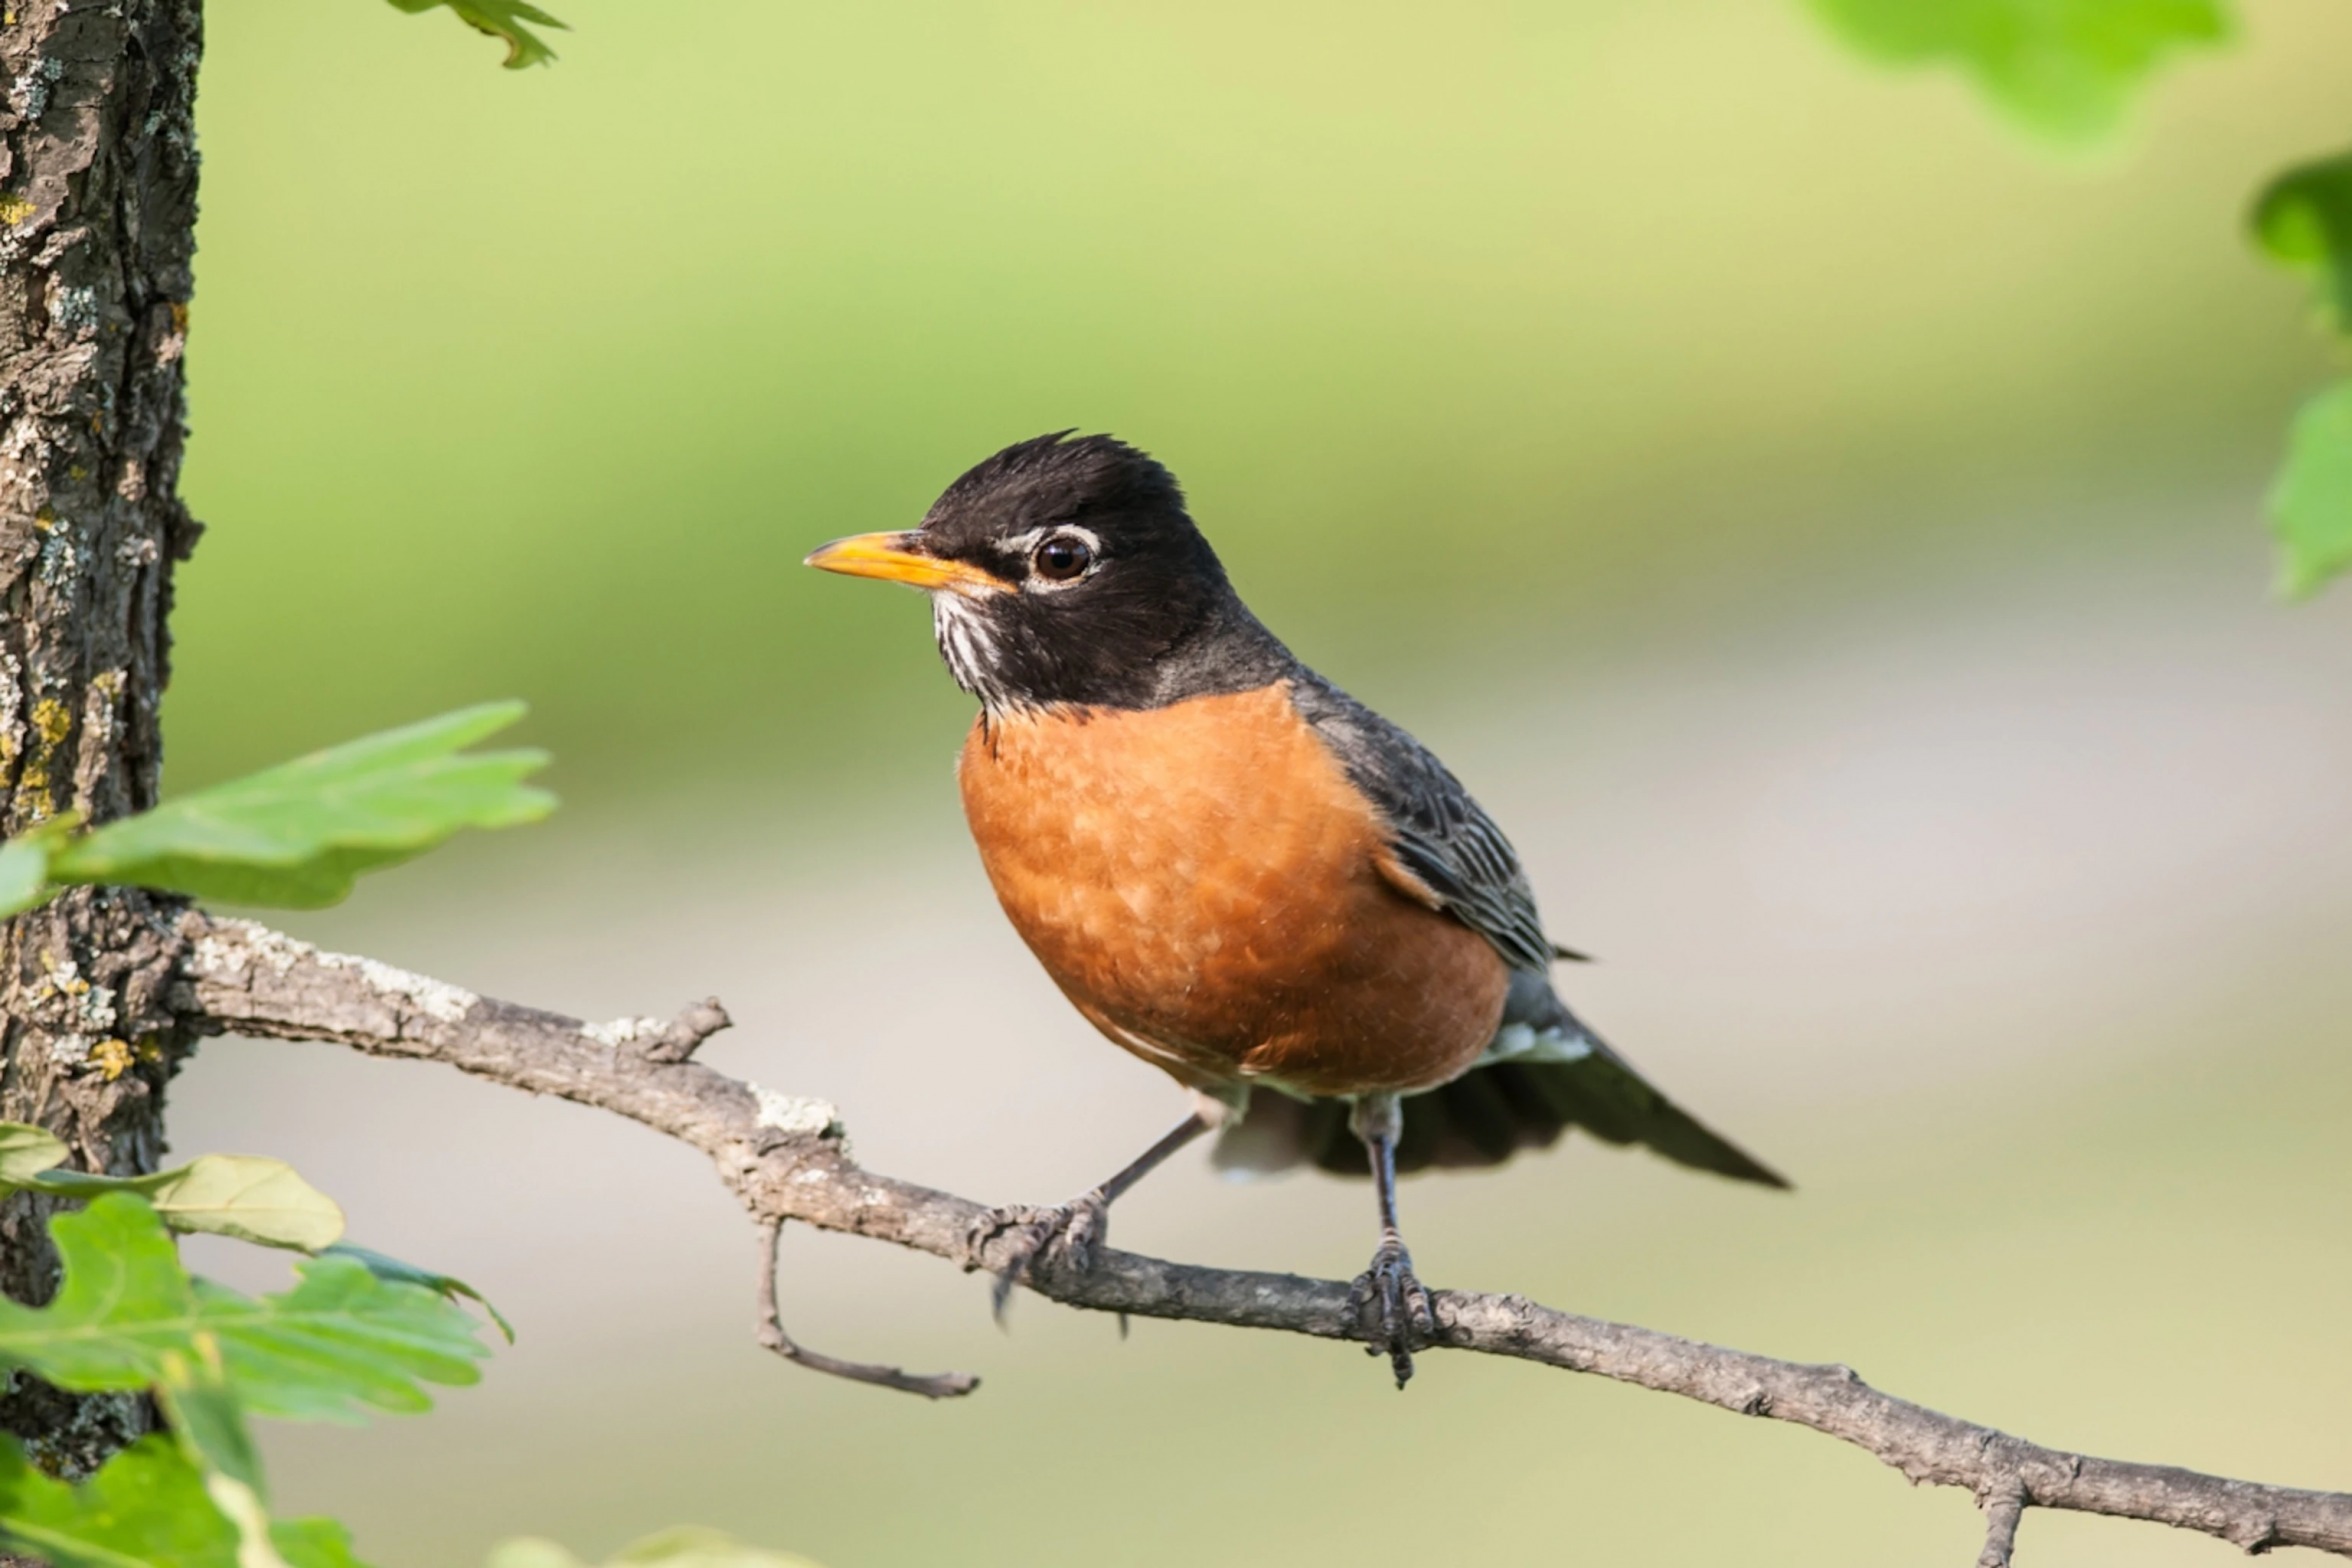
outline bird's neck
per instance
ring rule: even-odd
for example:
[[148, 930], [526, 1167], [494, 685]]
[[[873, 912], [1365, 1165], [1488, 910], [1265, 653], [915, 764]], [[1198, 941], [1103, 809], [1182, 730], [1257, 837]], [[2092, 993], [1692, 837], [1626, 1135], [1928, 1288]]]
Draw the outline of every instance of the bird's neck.
[[1021, 716], [1061, 707], [1149, 710], [1199, 698], [1259, 689], [1288, 676], [1297, 666], [1289, 651], [1229, 592], [1185, 626], [1121, 640], [1115, 627], [1066, 646], [996, 622], [982, 604], [946, 593], [933, 597], [934, 630], [940, 652], [957, 684], [980, 701], [985, 717]]

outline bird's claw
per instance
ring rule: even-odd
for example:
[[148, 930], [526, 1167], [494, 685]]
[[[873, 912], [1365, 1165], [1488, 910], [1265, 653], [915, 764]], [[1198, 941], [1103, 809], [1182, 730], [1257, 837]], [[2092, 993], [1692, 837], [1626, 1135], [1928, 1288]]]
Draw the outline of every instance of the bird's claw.
[[1400, 1391], [1413, 1374], [1413, 1350], [1437, 1341], [1438, 1333], [1433, 1297], [1414, 1273], [1410, 1255], [1399, 1239], [1384, 1239], [1366, 1271], [1351, 1283], [1350, 1310], [1364, 1329], [1368, 1354], [1387, 1354]]
[[1002, 1323], [1012, 1291], [1041, 1261], [1082, 1273], [1092, 1268], [1097, 1251], [1107, 1234], [1108, 1204], [1100, 1193], [1088, 1193], [1067, 1203], [1048, 1206], [1010, 1205], [989, 1210], [974, 1222], [965, 1239], [967, 1268], [986, 1268], [985, 1254], [1001, 1235], [1012, 1234], [1010, 1245], [1001, 1251], [991, 1293], [992, 1313]]

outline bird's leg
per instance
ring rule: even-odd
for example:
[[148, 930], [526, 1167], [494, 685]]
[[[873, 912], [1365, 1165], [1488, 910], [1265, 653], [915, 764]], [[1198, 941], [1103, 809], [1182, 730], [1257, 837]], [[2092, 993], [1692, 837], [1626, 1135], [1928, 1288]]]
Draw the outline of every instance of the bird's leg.
[[1399, 1390], [1413, 1375], [1413, 1349], [1434, 1339], [1436, 1327], [1433, 1299], [1414, 1273], [1397, 1219], [1395, 1152], [1403, 1122], [1397, 1095], [1364, 1096], [1351, 1108], [1350, 1125], [1367, 1147], [1379, 1205], [1381, 1240], [1367, 1271], [1353, 1282], [1350, 1301], [1372, 1342], [1367, 1353], [1387, 1353]]
[[1090, 1267], [1107, 1231], [1109, 1205], [1172, 1155], [1222, 1123], [1221, 1108], [1205, 1102], [1110, 1179], [1067, 1203], [1049, 1206], [1004, 1206], [983, 1213], [966, 1237], [966, 1268], [981, 1268], [984, 1250], [1000, 1235], [1015, 1233], [1011, 1247], [995, 1276], [991, 1308], [1001, 1322], [1012, 1290], [1040, 1258], [1051, 1256], [1082, 1272]]

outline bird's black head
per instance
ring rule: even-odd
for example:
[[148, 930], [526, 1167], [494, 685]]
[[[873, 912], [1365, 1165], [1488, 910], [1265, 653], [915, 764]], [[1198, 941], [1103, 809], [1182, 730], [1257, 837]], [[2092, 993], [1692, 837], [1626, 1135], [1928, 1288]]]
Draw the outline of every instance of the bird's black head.
[[1147, 454], [1104, 435], [1072, 438], [1065, 431], [1007, 447], [955, 480], [911, 533], [861, 535], [832, 543], [808, 558], [822, 569], [907, 583], [930, 593], [939, 647], [959, 683], [995, 711], [1060, 704], [1146, 708], [1210, 692], [1249, 689], [1276, 679], [1287, 656], [1239, 602], [1216, 555], [1190, 519], [1174, 475]]

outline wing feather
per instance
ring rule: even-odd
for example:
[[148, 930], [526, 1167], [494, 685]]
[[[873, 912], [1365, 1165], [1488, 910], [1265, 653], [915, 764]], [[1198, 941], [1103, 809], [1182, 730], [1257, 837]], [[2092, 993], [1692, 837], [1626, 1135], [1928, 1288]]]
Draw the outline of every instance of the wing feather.
[[1442, 762], [1405, 731], [1311, 673], [1294, 682], [1292, 701], [1339, 761], [1353, 784], [1374, 803], [1391, 832], [1391, 849], [1398, 863], [1449, 913], [1484, 936], [1513, 968], [1546, 973], [1556, 951], [1545, 935], [1529, 880], [1508, 838]]

